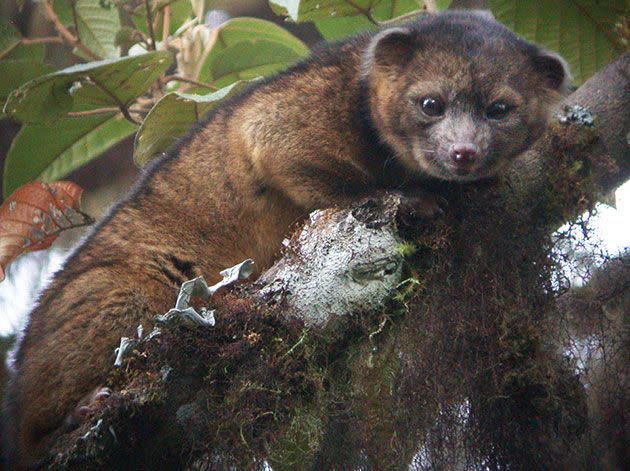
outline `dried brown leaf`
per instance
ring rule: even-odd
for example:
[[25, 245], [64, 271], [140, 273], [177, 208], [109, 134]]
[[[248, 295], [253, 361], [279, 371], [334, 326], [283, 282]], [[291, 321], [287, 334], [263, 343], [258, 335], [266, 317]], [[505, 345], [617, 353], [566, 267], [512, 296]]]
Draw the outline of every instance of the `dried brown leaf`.
[[24, 185], [17, 189], [0, 207], [0, 282], [5, 278], [4, 271], [9, 263], [25, 252], [45, 249], [49, 247], [62, 231], [90, 224], [94, 221], [90, 216], [80, 211], [80, 199], [84, 189], [69, 181], [60, 181], [49, 183], [44, 183], [35, 181]]

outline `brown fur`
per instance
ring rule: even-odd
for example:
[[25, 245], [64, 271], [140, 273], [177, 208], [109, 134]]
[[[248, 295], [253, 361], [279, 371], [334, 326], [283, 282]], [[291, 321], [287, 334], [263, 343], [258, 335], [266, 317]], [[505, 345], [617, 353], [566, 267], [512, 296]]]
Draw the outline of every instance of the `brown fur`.
[[[259, 270], [268, 267], [291, 228], [315, 208], [342, 204], [379, 189], [399, 189], [435, 177], [452, 180], [435, 161], [444, 140], [457, 138], [459, 125], [482, 136], [494, 162], [469, 180], [494, 175], [498, 166], [526, 148], [542, 130], [553, 88], [532, 64], [532, 57], [544, 53], [497, 26], [466, 13], [432, 17], [405, 28], [400, 38], [362, 36], [316, 52], [313, 57], [285, 73], [256, 86], [215, 111], [211, 117], [147, 172], [141, 183], [81, 245], [45, 291], [33, 312], [16, 356], [16, 372], [8, 397], [10, 447], [17, 452], [12, 461], [22, 468], [44, 457], [60, 431], [65, 418], [83, 397], [105, 382], [119, 337], [132, 335], [139, 323], [148, 327], [153, 316], [172, 308], [181, 282], [199, 275], [215, 282], [219, 271], [247, 258], [255, 259]], [[420, 90], [438, 91], [456, 100], [467, 94], [486, 101], [492, 94], [515, 95], [520, 105], [508, 123], [483, 123], [472, 110], [462, 109], [448, 125], [429, 124], [410, 103], [409, 94], [425, 93]], [[412, 152], [412, 142], [421, 147], [432, 146], [433, 154]], [[482, 46], [471, 43], [471, 39], [485, 38]], [[466, 54], [478, 53], [471, 62]]]

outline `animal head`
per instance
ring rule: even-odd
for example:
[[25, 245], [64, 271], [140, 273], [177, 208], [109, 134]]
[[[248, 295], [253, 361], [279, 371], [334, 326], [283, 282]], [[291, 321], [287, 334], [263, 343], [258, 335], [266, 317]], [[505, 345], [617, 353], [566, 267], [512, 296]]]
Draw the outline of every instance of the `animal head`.
[[469, 181], [494, 176], [517, 155], [523, 152], [543, 133], [554, 105], [566, 90], [570, 78], [566, 64], [559, 56], [528, 42], [487, 16], [469, 12], [452, 12], [436, 15], [430, 15], [410, 24], [384, 30], [373, 37], [363, 56], [363, 77], [367, 85], [371, 117], [382, 139], [387, 142], [407, 168], [446, 180]]

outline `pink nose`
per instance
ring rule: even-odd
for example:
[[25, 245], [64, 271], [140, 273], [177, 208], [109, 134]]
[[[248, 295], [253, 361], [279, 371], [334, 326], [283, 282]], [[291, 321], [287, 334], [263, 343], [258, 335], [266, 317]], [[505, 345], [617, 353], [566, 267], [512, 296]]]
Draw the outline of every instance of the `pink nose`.
[[479, 151], [477, 146], [473, 144], [452, 144], [449, 150], [450, 156], [454, 163], [460, 165], [464, 165], [472, 163], [477, 157]]

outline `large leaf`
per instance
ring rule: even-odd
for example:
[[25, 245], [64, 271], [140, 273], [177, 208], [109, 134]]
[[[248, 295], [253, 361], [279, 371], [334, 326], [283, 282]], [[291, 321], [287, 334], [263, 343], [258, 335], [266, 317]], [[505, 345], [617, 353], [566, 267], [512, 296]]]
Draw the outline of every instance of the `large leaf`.
[[221, 25], [213, 31], [213, 38], [201, 63], [198, 79], [203, 82], [211, 82], [217, 87], [223, 87], [242, 79], [246, 80], [274, 73], [284, 69], [301, 58], [308, 54], [308, 49], [304, 43], [284, 29], [268, 21], [250, 18], [235, 18]]
[[121, 28], [119, 13], [113, 1], [101, 0], [75, 0], [76, 23], [78, 29], [77, 34], [82, 43], [95, 53], [102, 58], [113, 58], [119, 56], [119, 50], [115, 43], [116, 35]]
[[54, 69], [43, 62], [43, 54], [44, 46], [40, 44], [36, 45], [26, 45], [20, 44], [22, 37], [15, 27], [0, 17], [0, 117], [2, 117], [2, 107], [11, 92], [24, 83], [46, 73], [50, 72]]
[[[334, 40], [364, 30], [372, 30], [377, 28], [376, 23], [391, 20], [411, 12], [420, 10], [423, 4], [422, 0], [328, 0], [324, 1], [306, 0], [270, 0], [271, 7], [278, 14], [286, 16], [291, 20], [296, 22], [313, 21], [320, 32], [327, 40]], [[440, 0], [436, 2], [439, 9], [446, 9], [452, 0]]]
[[511, 29], [528, 39], [559, 53], [570, 63], [575, 81], [581, 83], [623, 51], [613, 30], [615, 22], [625, 15], [627, 17], [630, 11], [627, 0], [491, 0], [490, 4], [495, 17]]
[[3, 77], [0, 81], [0, 103], [4, 104], [10, 93], [21, 85], [28, 81], [45, 74], [50, 73], [53, 69], [41, 61], [37, 60], [19, 59], [21, 60], [0, 60], [0, 77]]
[[62, 117], [70, 111], [82, 111], [105, 107], [116, 107], [120, 103], [126, 105], [145, 92], [161, 73], [167, 69], [173, 60], [171, 54], [167, 50], [130, 57], [93, 62], [75, 66], [40, 77], [25, 84], [11, 94], [5, 105], [4, 112], [24, 123], [36, 123], [51, 122]]
[[21, 185], [36, 179], [48, 182], [59, 179], [98, 156], [109, 148], [134, 132], [136, 127], [115, 113], [85, 117], [78, 119], [63, 119], [52, 125], [24, 125], [13, 142], [5, 161], [3, 180], [3, 189], [5, 198]]
[[140, 166], [145, 165], [148, 160], [159, 155], [167, 150], [196, 123], [226, 99], [236, 94], [246, 87], [250, 82], [240, 81], [208, 95], [197, 95], [173, 92], [163, 97], [153, 108], [147, 116], [139, 129], [135, 139], [134, 150], [134, 160]]
[[[368, 16], [373, 14], [376, 7], [385, 3], [381, 0], [270, 0], [270, 4], [273, 10], [277, 14], [287, 16], [292, 20], [296, 22], [313, 21], [325, 19], [332, 17], [353, 16]], [[413, 2], [416, 10], [419, 7], [417, 2]]]

